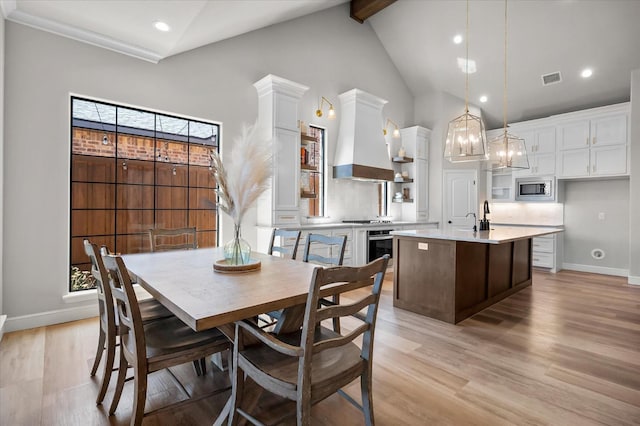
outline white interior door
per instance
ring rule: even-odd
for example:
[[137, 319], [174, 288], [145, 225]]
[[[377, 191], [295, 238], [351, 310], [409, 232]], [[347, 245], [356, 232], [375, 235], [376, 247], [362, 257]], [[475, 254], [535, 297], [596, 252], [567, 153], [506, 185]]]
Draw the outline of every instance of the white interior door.
[[474, 219], [472, 215], [467, 217], [468, 212], [477, 214], [477, 170], [444, 170], [444, 183], [443, 206], [444, 204], [443, 218], [445, 225], [450, 225], [456, 227], [472, 229], [474, 225]]

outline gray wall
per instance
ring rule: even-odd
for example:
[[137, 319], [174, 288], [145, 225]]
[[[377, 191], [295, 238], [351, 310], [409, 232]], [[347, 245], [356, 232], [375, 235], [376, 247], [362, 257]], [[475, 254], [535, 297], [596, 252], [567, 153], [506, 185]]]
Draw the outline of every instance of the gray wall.
[[[443, 191], [443, 169], [473, 169], [477, 170], [478, 201], [481, 205], [486, 197], [486, 174], [482, 172], [483, 162], [459, 163], [455, 164], [443, 159], [445, 144], [449, 122], [464, 113], [465, 104], [464, 100], [443, 92], [432, 92], [415, 97], [415, 123], [432, 130], [430, 143], [429, 162], [429, 220], [442, 222], [444, 196]], [[471, 114], [480, 114], [479, 108], [469, 105]], [[481, 211], [479, 205], [477, 212]]]
[[630, 197], [629, 202], [630, 206], [629, 237], [629, 282], [635, 284], [640, 284], [640, 68], [632, 72], [631, 81], [631, 128], [630, 139], [631, 143], [630, 152], [631, 160]]
[[[564, 263], [627, 270], [629, 266], [628, 250], [629, 244], [629, 179], [623, 179], [610, 180], [565, 181], [564, 234]], [[591, 255], [591, 251], [596, 248], [604, 250], [606, 255], [603, 259], [594, 259]], [[599, 213], [604, 213], [604, 220], [599, 219]]]
[[[228, 145], [238, 133], [244, 122], [253, 123], [257, 113], [257, 95], [252, 83], [271, 73], [311, 87], [302, 100], [302, 121], [313, 122], [318, 97], [322, 95], [337, 103], [337, 94], [356, 87], [388, 100], [384, 115], [395, 118], [402, 127], [413, 124], [413, 98], [369, 24], [360, 25], [349, 18], [348, 3], [328, 10], [184, 53], [153, 64], [13, 23], [7, 22], [6, 55], [6, 88], [7, 118], [5, 156], [5, 203], [4, 244], [12, 250], [5, 253], [4, 288], [5, 311], [9, 318], [91, 305], [96, 301], [66, 304], [61, 297], [67, 293], [69, 220], [69, 93], [94, 97], [135, 106], [223, 122], [223, 151], [229, 153]], [[357, 200], [363, 190], [373, 190], [374, 186], [353, 182], [340, 183], [340, 193]], [[332, 164], [339, 119], [334, 121], [316, 121], [329, 129], [329, 160]], [[242, 235], [255, 245], [255, 235], [250, 226], [244, 226]], [[255, 210], [247, 215], [244, 224], [255, 224]], [[230, 229], [227, 217], [222, 231]], [[334, 188], [334, 182], [329, 182], [329, 194]], [[330, 194], [329, 206], [334, 202]]]

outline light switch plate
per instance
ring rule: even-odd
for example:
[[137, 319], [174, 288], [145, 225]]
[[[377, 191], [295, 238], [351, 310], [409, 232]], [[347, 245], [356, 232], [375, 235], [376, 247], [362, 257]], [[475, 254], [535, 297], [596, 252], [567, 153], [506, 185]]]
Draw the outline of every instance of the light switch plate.
[[421, 250], [428, 250], [428, 243], [418, 243], [418, 249]]

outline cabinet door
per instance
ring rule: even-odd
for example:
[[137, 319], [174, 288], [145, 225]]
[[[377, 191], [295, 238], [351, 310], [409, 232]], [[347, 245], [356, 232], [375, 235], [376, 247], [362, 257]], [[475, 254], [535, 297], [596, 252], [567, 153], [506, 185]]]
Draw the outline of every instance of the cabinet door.
[[555, 175], [556, 167], [556, 157], [555, 152], [551, 153], [541, 153], [535, 155], [534, 168], [534, 174], [539, 176], [546, 175]]
[[581, 148], [589, 146], [590, 142], [589, 134], [590, 130], [590, 124], [589, 120], [581, 120], [563, 124], [558, 127], [558, 137], [559, 149], [563, 150]]
[[593, 147], [591, 150], [591, 176], [606, 175], [627, 174], [627, 145], [605, 146], [599, 147]]
[[427, 192], [428, 185], [427, 181], [428, 171], [428, 164], [427, 160], [421, 159], [417, 159], [415, 162], [414, 194], [416, 211], [424, 211], [428, 210], [428, 190]]
[[277, 145], [274, 150], [273, 164], [277, 166], [273, 168], [273, 191], [274, 203], [273, 210], [298, 210], [299, 198], [298, 180], [300, 164], [299, 134], [297, 130], [292, 131], [276, 128], [274, 134]]
[[558, 174], [561, 177], [579, 177], [588, 176], [590, 171], [589, 164], [590, 156], [588, 147], [583, 149], [577, 149], [573, 150], [559, 151], [558, 166], [559, 167]]
[[513, 134], [520, 138], [524, 140], [527, 154], [531, 154], [535, 152], [536, 148], [536, 135], [534, 131], [518, 131], [517, 129], [513, 131]]
[[535, 152], [536, 154], [543, 153], [556, 153], [556, 132], [555, 128], [545, 128], [537, 131], [536, 136], [536, 147]]
[[619, 114], [595, 119], [591, 121], [591, 142], [592, 146], [627, 144], [627, 114]]

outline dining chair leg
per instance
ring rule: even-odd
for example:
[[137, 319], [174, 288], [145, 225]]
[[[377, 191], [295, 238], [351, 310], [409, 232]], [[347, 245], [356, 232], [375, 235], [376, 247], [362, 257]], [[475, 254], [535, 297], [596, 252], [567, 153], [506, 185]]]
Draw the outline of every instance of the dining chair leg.
[[237, 348], [234, 348], [233, 361], [229, 368], [233, 368], [232, 383], [232, 391], [230, 397], [230, 410], [228, 418], [228, 426], [234, 426], [238, 423], [239, 417], [237, 410], [241, 405], [244, 391], [244, 373], [238, 366], [237, 360], [238, 358]]
[[297, 426], [307, 426], [311, 424], [311, 420], [310, 413], [311, 409], [310, 392], [300, 396], [300, 390], [298, 396], [296, 403], [297, 419]]
[[90, 375], [91, 377], [95, 376], [104, 351], [105, 350], [105, 346], [106, 334], [101, 326], [100, 328], [99, 339], [96, 354]]
[[142, 424], [146, 402], [147, 384], [147, 375], [146, 371], [139, 371], [144, 368], [146, 370], [146, 364], [143, 366], [134, 366], [134, 401], [132, 409], [131, 426], [138, 426]]
[[118, 405], [124, 385], [128, 368], [128, 364], [121, 349], [120, 353], [120, 357], [116, 387], [114, 393], [111, 405], [109, 411], [109, 415], [113, 415]]
[[202, 376], [202, 374], [200, 366], [199, 360], [194, 360], [193, 362], [192, 360], [193, 366], [197, 376]]
[[101, 387], [96, 400], [96, 404], [101, 404], [104, 399], [113, 371], [113, 367], [115, 359], [115, 336], [108, 336], [108, 340], [106, 350], [106, 355], [103, 374]]
[[363, 373], [361, 377], [361, 386], [362, 408], [365, 419], [365, 426], [373, 426], [374, 424], [373, 402], [372, 395], [372, 383], [371, 370], [369, 369]]

